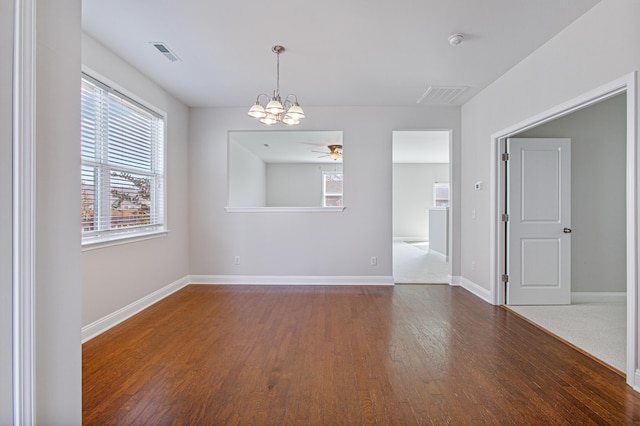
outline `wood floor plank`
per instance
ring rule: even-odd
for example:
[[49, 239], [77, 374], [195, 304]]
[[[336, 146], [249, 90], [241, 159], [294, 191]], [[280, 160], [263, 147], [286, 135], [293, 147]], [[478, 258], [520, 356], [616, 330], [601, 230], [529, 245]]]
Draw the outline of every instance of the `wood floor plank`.
[[240, 424], [268, 425], [297, 424], [434, 424], [628, 424], [640, 422], [640, 395], [627, 386], [619, 375], [506, 310], [486, 304], [461, 288], [445, 286], [346, 287], [300, 286], [230, 286], [190, 285], [83, 345], [83, 423], [89, 425], [175, 424], [180, 425]]

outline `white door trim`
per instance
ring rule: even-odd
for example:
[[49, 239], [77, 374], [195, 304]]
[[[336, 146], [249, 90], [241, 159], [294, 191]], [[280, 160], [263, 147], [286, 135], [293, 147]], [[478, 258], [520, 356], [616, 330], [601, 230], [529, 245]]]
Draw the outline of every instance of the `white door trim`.
[[506, 138], [587, 107], [610, 97], [627, 92], [627, 144], [626, 219], [627, 239], [626, 243], [627, 271], [627, 368], [626, 375], [628, 384], [640, 391], [640, 381], [636, 383], [636, 373], [640, 377], [638, 369], [638, 232], [638, 166], [640, 162], [638, 155], [638, 113], [637, 72], [635, 71], [620, 78], [512, 126], [491, 135], [491, 152], [490, 215], [491, 219], [490, 230], [491, 252], [490, 267], [491, 299], [494, 304], [505, 304], [505, 291], [500, 279], [504, 266], [504, 230], [500, 217], [505, 202], [503, 191], [505, 175], [499, 156], [503, 152]]
[[36, 0], [14, 0], [14, 15], [13, 102], [12, 110], [13, 118], [13, 236], [12, 240], [13, 272], [12, 284], [13, 294], [12, 306], [13, 314], [13, 416], [15, 425], [28, 425], [35, 424], [34, 350], [35, 342], [35, 157], [35, 76]]

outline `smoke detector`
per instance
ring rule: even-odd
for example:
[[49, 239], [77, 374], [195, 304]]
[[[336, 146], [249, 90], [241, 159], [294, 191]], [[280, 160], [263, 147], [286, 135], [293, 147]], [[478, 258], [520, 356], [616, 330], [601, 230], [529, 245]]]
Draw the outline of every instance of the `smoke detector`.
[[452, 46], [457, 46], [463, 41], [464, 37], [464, 35], [459, 33], [455, 33], [457, 34], [453, 34], [448, 37], [449, 44]]

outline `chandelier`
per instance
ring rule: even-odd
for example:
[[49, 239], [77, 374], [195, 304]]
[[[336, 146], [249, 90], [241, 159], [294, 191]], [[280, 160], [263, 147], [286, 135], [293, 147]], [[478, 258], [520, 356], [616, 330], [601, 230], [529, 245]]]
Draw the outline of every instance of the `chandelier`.
[[[286, 49], [282, 46], [276, 45], [271, 48], [277, 56], [276, 88], [273, 92], [273, 96], [270, 98], [264, 93], [259, 94], [254, 105], [249, 109], [248, 116], [258, 119], [262, 123], [268, 125], [273, 125], [280, 122], [289, 125], [295, 125], [299, 124], [301, 119], [306, 118], [303, 110], [299, 104], [295, 94], [287, 95], [283, 103], [280, 96], [279, 89], [279, 56]], [[260, 102], [261, 97], [265, 97], [268, 103], [264, 107]]]

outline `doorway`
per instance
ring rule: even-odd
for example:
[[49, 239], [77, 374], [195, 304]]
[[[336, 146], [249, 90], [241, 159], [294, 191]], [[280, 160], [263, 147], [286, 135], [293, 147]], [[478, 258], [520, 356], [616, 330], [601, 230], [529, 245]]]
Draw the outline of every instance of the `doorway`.
[[[589, 204], [581, 205], [580, 197], [572, 197], [573, 246], [577, 251], [572, 257], [573, 280], [572, 299], [581, 301], [608, 300], [624, 297], [626, 310], [625, 320], [626, 326], [624, 349], [626, 353], [623, 370], [626, 374], [628, 384], [633, 385], [635, 381], [634, 375], [637, 365], [637, 319], [636, 232], [636, 186], [635, 177], [637, 169], [636, 142], [635, 75], [632, 74], [588, 93], [531, 119], [493, 135], [494, 149], [492, 189], [492, 215], [495, 221], [492, 233], [492, 242], [494, 249], [492, 291], [494, 304], [505, 304], [507, 289], [500, 279], [504, 271], [509, 271], [509, 262], [504, 242], [508, 228], [499, 221], [507, 201], [502, 189], [507, 182], [505, 170], [497, 157], [505, 147], [507, 138], [516, 136], [539, 137], [549, 137], [542, 131], [551, 129], [559, 123], [561, 117], [571, 120], [578, 116], [573, 113], [581, 112], [587, 114], [590, 107], [603, 108], [616, 102], [622, 103], [622, 111], [617, 117], [623, 120], [619, 147], [612, 146], [608, 138], [582, 152], [596, 157], [573, 161], [577, 165], [582, 164], [586, 171], [581, 177], [573, 177], [573, 185], [585, 185], [583, 198]], [[594, 244], [606, 246], [611, 244], [596, 236], [603, 224], [623, 226], [604, 238], [612, 237], [616, 241], [615, 248], [603, 251], [615, 253], [607, 266], [602, 264], [609, 261], [598, 246], [593, 254]], [[610, 177], [598, 171], [598, 165], [611, 160], [619, 161], [618, 166], [607, 166], [608, 173], [620, 173], [613, 188], [606, 182]], [[601, 203], [608, 215], [593, 218], [593, 211], [601, 208]], [[622, 194], [617, 201], [604, 201], [617, 191]], [[615, 286], [607, 289], [593, 287], [598, 284], [608, 283]], [[556, 128], [553, 135], [570, 137], [573, 135], [559, 135]], [[610, 278], [619, 271], [619, 276], [614, 280]], [[606, 274], [606, 279], [592, 271]], [[580, 244], [576, 240], [577, 235], [583, 240]], [[605, 184], [605, 189], [599, 189], [600, 184]], [[580, 147], [578, 142], [571, 147]], [[580, 249], [588, 252], [580, 254]], [[605, 150], [598, 154], [597, 149]], [[592, 329], [591, 338], [595, 335]]]
[[[570, 171], [567, 185], [571, 187], [562, 198], [550, 193], [560, 186], [551, 180], [555, 172], [533, 182], [539, 190], [547, 180], [552, 188], [544, 191], [554, 199], [561, 199], [562, 210], [553, 218], [564, 216], [563, 220], [552, 220], [548, 225], [552, 231], [543, 244], [533, 238], [533, 246], [548, 246], [542, 255], [549, 260], [537, 263], [535, 252], [522, 255], [522, 262], [518, 262], [518, 256], [508, 255], [509, 283], [506, 288], [508, 305], [511, 309], [596, 358], [620, 371], [624, 371], [626, 352], [625, 341], [626, 263], [625, 250], [626, 228], [625, 224], [626, 94], [620, 94], [571, 114], [549, 122], [508, 139], [507, 145], [528, 143], [533, 149], [542, 150], [543, 144], [561, 137], [570, 142]], [[516, 231], [519, 215], [515, 211], [520, 203], [516, 202], [518, 174], [512, 167], [522, 158], [510, 148], [508, 186], [511, 197], [507, 196], [510, 212], [508, 254], [527, 246], [527, 242], [518, 236]], [[523, 286], [519, 282], [518, 263], [530, 263], [534, 276], [549, 275], [553, 284], [558, 277], [567, 276], [555, 286]], [[555, 272], [552, 253], [558, 248], [571, 253], [565, 256], [564, 275]], [[557, 150], [559, 159], [563, 150]]]
[[395, 283], [410, 284], [441, 284], [450, 282], [450, 184], [451, 169], [449, 165], [451, 138], [451, 130], [406, 130], [392, 132], [392, 147], [393, 187], [392, 191], [393, 219], [393, 275]]

